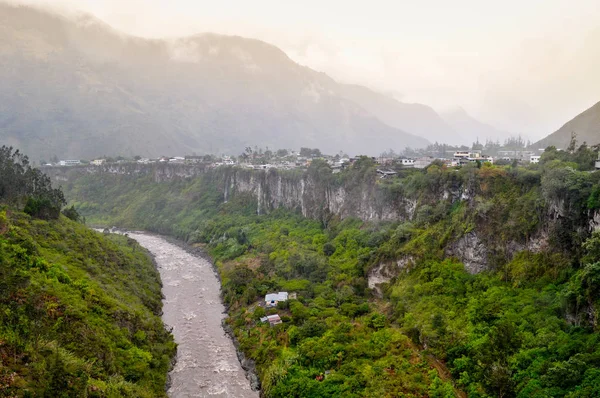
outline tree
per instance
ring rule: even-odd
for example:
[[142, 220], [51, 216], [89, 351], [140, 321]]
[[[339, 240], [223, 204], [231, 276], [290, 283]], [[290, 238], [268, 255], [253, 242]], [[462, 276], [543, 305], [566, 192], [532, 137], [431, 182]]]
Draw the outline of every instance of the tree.
[[74, 221], [79, 222], [81, 221], [81, 217], [80, 215], [75, 208], [73, 204], [72, 206], [65, 208], [62, 212], [66, 217]]
[[286, 149], [278, 149], [276, 153], [278, 157], [282, 158], [288, 156], [288, 150]]
[[521, 339], [518, 334], [518, 330], [515, 324], [507, 320], [502, 320], [492, 327], [486, 337], [487, 341], [480, 347], [477, 357], [480, 368], [482, 383], [486, 389], [492, 396], [503, 397], [512, 396], [514, 391], [514, 382], [512, 379], [512, 371], [509, 364], [509, 357], [519, 350], [521, 343]]
[[399, 157], [397, 153], [391, 148], [386, 151], [382, 152], [380, 155], [380, 157], [385, 158], [395, 158]]
[[477, 137], [477, 141], [472, 144], [472, 150], [483, 150], [484, 148], [483, 144], [481, 144]]
[[323, 249], [323, 253], [327, 256], [329, 257], [330, 256], [336, 251], [336, 247], [333, 243], [329, 242], [328, 242], [324, 244]]
[[322, 155], [321, 151], [317, 148], [308, 148], [302, 147], [300, 150], [300, 155], [301, 157], [312, 158], [321, 157]]
[[572, 153], [575, 151], [577, 143], [577, 133], [575, 132], [571, 132], [571, 136], [569, 145], [567, 148], [567, 152]]
[[31, 167], [28, 157], [22, 154], [17, 150], [13, 151], [13, 147], [2, 146], [0, 149], [0, 200], [6, 203], [12, 204], [19, 207], [24, 206], [24, 211], [29, 214], [35, 217], [47, 219], [52, 218], [58, 218], [61, 208], [66, 202], [63, 194], [61, 190], [52, 188], [50, 178], [44, 174], [38, 169]]
[[249, 268], [243, 265], [237, 265], [234, 269], [229, 276], [229, 280], [226, 285], [230, 289], [237, 294], [242, 294], [248, 284], [249, 281], [253, 280], [254, 276], [253, 271]]

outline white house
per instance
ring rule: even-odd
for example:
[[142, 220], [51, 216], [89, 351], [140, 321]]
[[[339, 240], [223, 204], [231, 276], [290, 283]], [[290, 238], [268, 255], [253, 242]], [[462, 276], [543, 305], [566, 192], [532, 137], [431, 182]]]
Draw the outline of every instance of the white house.
[[59, 163], [60, 166], [69, 166], [78, 165], [81, 163], [80, 160], [60, 160]]
[[288, 292], [279, 292], [277, 293], [271, 293], [266, 295], [265, 298], [265, 303], [267, 307], [272, 307], [276, 306], [278, 302], [283, 301], [287, 301], [288, 299]]
[[600, 170], [600, 151], [599, 153], [598, 160], [596, 160], [595, 165], [596, 170]]
[[401, 159], [401, 162], [404, 167], [414, 167], [415, 161], [414, 159], [403, 159], [405, 158]]
[[541, 158], [541, 156], [537, 155], [530, 155], [530, 163], [535, 164], [539, 163]]
[[492, 157], [490, 156], [479, 156], [475, 157], [470, 157], [467, 159], [471, 162], [478, 162], [476, 161], [484, 162], [488, 162], [493, 164], [494, 161]]
[[106, 159], [95, 159], [90, 162], [92, 165], [99, 166], [105, 163]]
[[468, 151], [456, 151], [453, 157], [459, 159], [463, 158], [465, 159], [470, 157], [471, 153]]

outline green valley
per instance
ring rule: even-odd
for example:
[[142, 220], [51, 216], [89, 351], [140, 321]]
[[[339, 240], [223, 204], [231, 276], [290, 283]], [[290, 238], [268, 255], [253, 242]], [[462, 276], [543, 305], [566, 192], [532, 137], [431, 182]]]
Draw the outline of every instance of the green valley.
[[[600, 173], [591, 171], [596, 153], [584, 145], [571, 151], [546, 150], [539, 165], [530, 166], [474, 164], [452, 169], [435, 162], [424, 170], [400, 169], [394, 178], [377, 178], [375, 162], [364, 157], [342, 172], [334, 175], [326, 164], [316, 159], [307, 171], [249, 171], [226, 167], [209, 170], [195, 177], [157, 175], [158, 166], [145, 173], [85, 172], [74, 169], [62, 177], [67, 196], [91, 223], [144, 229], [173, 236], [204, 248], [215, 261], [223, 281], [223, 298], [229, 309], [229, 323], [245, 355], [255, 361], [265, 397], [469, 396], [474, 397], [592, 397], [600, 394], [600, 340], [598, 336], [600, 236], [598, 229]], [[292, 291], [297, 297], [266, 309], [259, 305], [266, 293]], [[259, 320], [266, 315], [277, 313], [283, 322], [272, 327]]]

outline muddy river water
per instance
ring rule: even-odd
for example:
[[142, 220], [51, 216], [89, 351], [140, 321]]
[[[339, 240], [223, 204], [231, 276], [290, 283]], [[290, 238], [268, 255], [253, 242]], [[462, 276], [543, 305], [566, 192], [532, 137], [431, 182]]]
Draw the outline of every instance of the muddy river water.
[[223, 330], [221, 322], [225, 315], [225, 309], [220, 299], [220, 283], [213, 270], [211, 263], [205, 259], [193, 255], [160, 237], [141, 233], [129, 233], [130, 237], [135, 239], [154, 255], [162, 278], [164, 299], [163, 320], [172, 330], [175, 340], [178, 344], [177, 362], [171, 373], [171, 386], [167, 394], [172, 398], [197, 397], [259, 397], [258, 392], [251, 390], [250, 384], [238, 360], [233, 343]]

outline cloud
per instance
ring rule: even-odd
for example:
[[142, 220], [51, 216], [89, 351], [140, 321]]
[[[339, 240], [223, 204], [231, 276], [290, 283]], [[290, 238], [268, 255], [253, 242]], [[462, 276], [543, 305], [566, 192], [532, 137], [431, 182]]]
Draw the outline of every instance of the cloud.
[[[597, 73], [600, 62], [600, 31], [595, 30], [600, 20], [600, 11], [596, 0], [552, 0], [536, 1], [508, 0], [493, 3], [476, 0], [425, 0], [421, 2], [374, 0], [368, 2], [345, 0], [290, 2], [267, 0], [256, 2], [225, 0], [218, 3], [207, 0], [148, 1], [144, 0], [23, 0], [19, 3], [40, 4], [70, 13], [77, 8], [93, 13], [116, 28], [137, 35], [156, 37], [163, 36], [173, 37], [208, 31], [258, 38], [280, 47], [296, 62], [326, 73], [340, 81], [367, 85], [380, 91], [399, 93], [404, 101], [421, 102], [440, 108], [462, 105], [472, 114], [502, 128], [537, 136], [552, 132], [563, 123], [600, 99], [600, 78]], [[177, 46], [173, 56], [181, 60], [198, 61], [198, 54], [192, 49]]]

